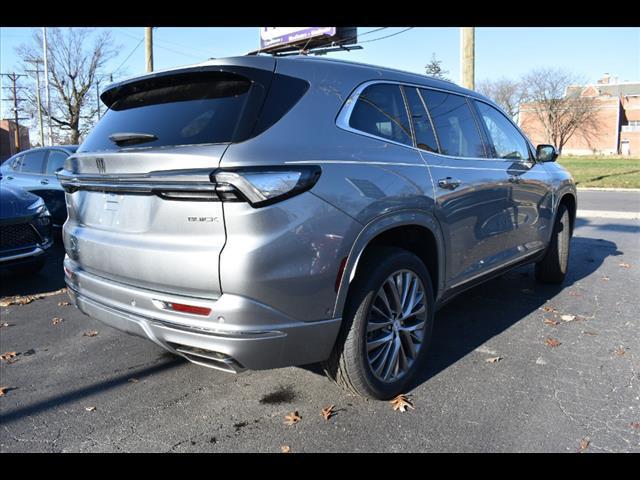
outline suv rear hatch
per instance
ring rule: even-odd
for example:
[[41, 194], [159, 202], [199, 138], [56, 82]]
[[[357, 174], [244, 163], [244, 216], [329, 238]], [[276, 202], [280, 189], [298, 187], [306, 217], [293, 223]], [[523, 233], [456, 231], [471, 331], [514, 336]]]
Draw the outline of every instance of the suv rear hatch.
[[68, 219], [64, 227], [64, 241], [68, 256], [87, 272], [122, 283], [152, 290], [204, 298], [216, 298], [221, 294], [218, 266], [219, 256], [225, 242], [225, 230], [222, 205], [218, 199], [210, 175], [217, 168], [228, 144], [249, 138], [254, 130], [272, 81], [275, 64], [274, 58], [254, 57], [250, 62], [240, 59], [230, 64], [207, 64], [185, 69], [156, 73], [111, 86], [101, 97], [109, 109], [78, 150], [67, 162], [59, 177], [67, 193]]

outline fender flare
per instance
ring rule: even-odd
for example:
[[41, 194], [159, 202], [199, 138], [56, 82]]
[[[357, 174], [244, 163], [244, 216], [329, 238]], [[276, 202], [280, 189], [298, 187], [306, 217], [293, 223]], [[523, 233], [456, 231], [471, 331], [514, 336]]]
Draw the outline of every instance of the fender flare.
[[334, 317], [341, 317], [346, 301], [349, 288], [355, 276], [359, 261], [364, 251], [374, 238], [385, 231], [402, 226], [419, 226], [427, 229], [434, 235], [438, 254], [438, 279], [434, 279], [437, 287], [438, 292], [443, 292], [445, 271], [444, 241], [439, 223], [433, 214], [423, 210], [400, 210], [376, 217], [364, 226], [357, 235], [349, 252], [338, 290], [333, 313]]

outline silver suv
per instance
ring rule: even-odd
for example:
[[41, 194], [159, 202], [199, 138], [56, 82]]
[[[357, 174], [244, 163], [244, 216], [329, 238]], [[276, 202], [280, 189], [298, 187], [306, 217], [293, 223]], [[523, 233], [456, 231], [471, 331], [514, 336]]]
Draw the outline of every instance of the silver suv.
[[72, 299], [82, 312], [125, 332], [142, 336], [194, 363], [230, 372], [323, 362], [327, 375], [357, 394], [385, 400], [405, 390], [426, 357], [436, 310], [458, 293], [517, 266], [535, 262], [539, 281], [562, 282], [566, 273], [577, 198], [573, 179], [555, 160], [557, 155], [552, 145], [534, 147], [516, 125], [489, 99], [448, 82], [380, 67], [309, 57], [245, 56], [149, 74], [111, 85], [100, 96], [109, 109], [59, 175], [64, 187], [69, 216], [64, 226], [66, 280]]

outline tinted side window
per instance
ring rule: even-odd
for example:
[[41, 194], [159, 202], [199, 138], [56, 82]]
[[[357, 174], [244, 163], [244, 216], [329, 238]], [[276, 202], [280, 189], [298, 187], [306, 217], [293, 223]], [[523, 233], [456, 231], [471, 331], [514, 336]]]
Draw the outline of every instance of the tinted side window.
[[350, 127], [380, 137], [411, 146], [413, 143], [407, 114], [403, 98], [399, 86], [390, 84], [376, 84], [365, 88], [358, 98], [349, 121]]
[[438, 138], [442, 154], [463, 157], [477, 157], [482, 158], [486, 157], [482, 140], [474, 117], [464, 97], [439, 91], [421, 89], [421, 93], [429, 110]]
[[417, 147], [421, 149], [433, 152], [438, 152], [438, 148], [433, 128], [431, 122], [416, 88], [410, 87], [404, 87], [405, 94], [407, 98], [415, 133]]
[[45, 157], [47, 152], [46, 150], [39, 150], [32, 152], [28, 152], [24, 154], [20, 171], [24, 173], [42, 173], [43, 166]]
[[513, 159], [517, 160], [530, 158], [527, 142], [517, 129], [508, 121], [506, 117], [497, 110], [489, 105], [482, 102], [475, 102], [482, 119], [485, 125], [492, 144], [491, 153], [494, 158]]
[[57, 150], [52, 150], [49, 154], [47, 161], [46, 174], [52, 175], [59, 169], [64, 167], [64, 161], [68, 158], [68, 154], [64, 152]]

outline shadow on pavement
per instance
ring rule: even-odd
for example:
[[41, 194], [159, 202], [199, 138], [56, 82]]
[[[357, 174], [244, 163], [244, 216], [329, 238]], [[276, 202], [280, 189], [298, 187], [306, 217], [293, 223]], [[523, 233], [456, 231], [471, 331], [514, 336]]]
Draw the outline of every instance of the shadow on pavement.
[[5, 414], [0, 414], [0, 423], [6, 424], [26, 416], [26, 417], [37, 414], [42, 411], [80, 400], [86, 397], [128, 384], [129, 379], [134, 378], [140, 380], [146, 377], [177, 367], [185, 362], [183, 358], [172, 355], [170, 360], [139, 370], [130, 371], [123, 375], [105, 381], [101, 381], [84, 387], [69, 391], [17, 409]]
[[575, 223], [575, 228], [586, 226], [599, 230], [605, 230], [615, 232], [636, 233], [640, 233], [640, 225], [636, 224], [605, 223], [598, 223], [594, 224], [589, 220], [582, 217], [577, 217]]
[[571, 245], [570, 264], [567, 277], [562, 285], [550, 285], [540, 284], [535, 281], [533, 265], [522, 267], [470, 290], [460, 295], [436, 314], [433, 337], [425, 368], [413, 383], [410, 389], [415, 388], [541, 307], [549, 300], [568, 287], [591, 274], [599, 268], [607, 257], [622, 255], [615, 243], [606, 240], [582, 237], [573, 237]]

